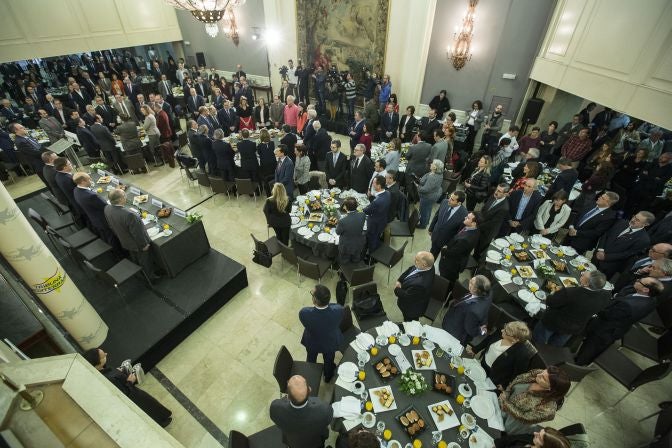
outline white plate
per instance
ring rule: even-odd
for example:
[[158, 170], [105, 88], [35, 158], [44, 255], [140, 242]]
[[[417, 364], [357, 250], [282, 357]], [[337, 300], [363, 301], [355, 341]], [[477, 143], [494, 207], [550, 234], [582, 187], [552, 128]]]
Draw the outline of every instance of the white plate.
[[382, 335], [380, 335], [376, 337], [375, 341], [377, 345], [384, 346], [388, 345], [388, 338]]
[[369, 353], [365, 351], [361, 351], [363, 352], [359, 352], [357, 356], [359, 361], [360, 359], [360, 357], [363, 361], [363, 362], [367, 363], [370, 361], [371, 357]]
[[487, 377], [486, 373], [480, 364], [474, 362], [469, 368], [469, 373], [466, 375], [473, 380], [475, 383], [485, 381]]
[[569, 256], [573, 256], [577, 255], [577, 253], [575, 249], [569, 246], [560, 246], [560, 248], [564, 254], [565, 254]]
[[425, 339], [422, 343], [423, 348], [425, 348], [425, 350], [431, 351], [435, 349], [436, 346], [435, 345], [431, 340]]
[[469, 436], [469, 448], [491, 448], [492, 446], [486, 438], [481, 435], [481, 431], [477, 431], [479, 432], [474, 433]]
[[532, 281], [528, 281], [527, 280], [526, 285], [530, 290], [533, 289], [539, 290], [539, 286], [536, 282]]
[[516, 233], [512, 233], [506, 238], [510, 241], [512, 241], [516, 243], [521, 243], [524, 241], [524, 237], [521, 235]]
[[163, 236], [168, 236], [172, 235], [173, 231], [169, 229], [167, 230], [163, 230]]
[[411, 339], [408, 335], [404, 334], [402, 334], [398, 339], [398, 341], [400, 345], [405, 347], [410, 345], [411, 341]]
[[525, 302], [530, 303], [528, 302], [536, 301], [536, 299], [533, 293], [528, 290], [524, 289], [518, 291], [518, 297]]
[[480, 418], [487, 419], [493, 416], [495, 411], [492, 402], [487, 398], [482, 396], [476, 395], [470, 400], [471, 406], [472, 411]]
[[356, 337], [355, 342], [356, 344], [361, 350], [368, 351], [375, 343], [373, 336], [367, 333], [361, 333]]
[[[469, 413], [466, 413], [462, 415], [460, 419], [461, 423], [469, 429], [473, 429], [477, 424], [476, 419], [474, 416]], [[468, 424], [468, 421], [472, 422], [470, 423], [472, 424]]]
[[489, 259], [497, 261], [501, 259], [502, 258], [502, 254], [494, 250], [489, 250], [486, 255]]
[[312, 234], [312, 232], [306, 227], [301, 227], [297, 232], [302, 236], [304, 236]]
[[502, 270], [496, 270], [494, 273], [496, 279], [502, 282], [510, 282], [511, 280], [511, 275], [509, 272]]
[[320, 233], [317, 238], [318, 238], [319, 241], [324, 242], [329, 242], [331, 239], [332, 241], [332, 236], [329, 234], [324, 233]]
[[514, 277], [512, 280], [514, 284], [521, 286], [524, 282], [522, 278], [520, 277]]
[[500, 262], [500, 264], [504, 267], [510, 267], [512, 266], [512, 262], [511, 261], [506, 259], [502, 259]]
[[298, 195], [296, 199], [297, 203], [304, 203], [306, 198], [306, 196], [304, 195]]
[[458, 391], [462, 396], [466, 398], [470, 398], [473, 394], [473, 391], [470, 386], [469, 386], [465, 383], [463, 383], [458, 386]]
[[454, 442], [449, 442], [447, 446], [447, 448], [461, 448], [461, 447], [458, 443]]
[[577, 267], [583, 263], [577, 258], [576, 258], [569, 261], [569, 264], [574, 267]]
[[396, 356], [402, 353], [401, 347], [399, 345], [395, 344], [391, 344], [388, 348], [388, 350], [391, 355]]
[[298, 224], [300, 222], [300, 218], [297, 216], [293, 216], [291, 219], [291, 224], [294, 225]]
[[387, 448], [402, 448], [403, 446], [399, 441], [392, 439], [394, 440], [390, 440], [387, 444]]
[[373, 428], [376, 424], [376, 419], [375, 415], [371, 412], [365, 412], [362, 416], [362, 426], [368, 429]]
[[498, 238], [494, 240], [493, 244], [501, 249], [502, 249], [509, 246], [509, 245], [508, 241], [503, 238]]
[[317, 233], [321, 231], [322, 228], [319, 226], [313, 226], [311, 230], [312, 230], [313, 233]]
[[[444, 400], [427, 406], [429, 412], [434, 422], [437, 429], [441, 431], [456, 427], [460, 425], [460, 422], [455, 411], [455, 410], [448, 400]], [[453, 414], [449, 416], [450, 415], [444, 414], [443, 420], [439, 421], [439, 416], [431, 410], [433, 406], [439, 406], [445, 403], [453, 412]]]
[[159, 233], [160, 229], [157, 227], [153, 227], [149, 229], [148, 228], [147, 233], [150, 238], [155, 236]]
[[[566, 288], [573, 287], [579, 287], [580, 285], [577, 279], [576, 279], [572, 277], [560, 276], [558, 277], [562, 285], [562, 286]], [[565, 282], [566, 281], [569, 283], [565, 284]]]
[[392, 410], [397, 409], [397, 404], [395, 399], [389, 408], [384, 407], [379, 400], [379, 396], [375, 395], [375, 391], [382, 390], [387, 390], [392, 396], [394, 398], [391, 387], [389, 386], [380, 387], [374, 388], [369, 389], [369, 398], [373, 405], [373, 412], [376, 413], [384, 412]]
[[[412, 350], [411, 353], [411, 363], [414, 369], [417, 370], [434, 370], [436, 369], [436, 365], [435, 360], [433, 355], [430, 351], [426, 350]], [[416, 357], [416, 353], [421, 353], [425, 351], [428, 351], [430, 355], [431, 363], [429, 366], [426, 366], [418, 367], [415, 361]]]
[[535, 297], [540, 300], [546, 300], [547, 296], [546, 292], [542, 291], [543, 290], [539, 290], [535, 292]]
[[359, 370], [356, 364], [352, 362], [346, 362], [340, 364], [338, 368], [338, 375], [343, 381], [351, 383], [357, 380]]

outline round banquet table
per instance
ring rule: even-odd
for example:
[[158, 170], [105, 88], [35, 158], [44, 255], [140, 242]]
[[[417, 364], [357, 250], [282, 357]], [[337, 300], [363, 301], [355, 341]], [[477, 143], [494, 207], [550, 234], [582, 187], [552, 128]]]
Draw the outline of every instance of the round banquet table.
[[[506, 237], [493, 240], [486, 251], [486, 268], [493, 273], [494, 282], [499, 286], [500, 290], [494, 292], [495, 302], [503, 296], [508, 300], [512, 300], [527, 310], [530, 315], [536, 314], [543, 305], [547, 297], [555, 291], [565, 287], [578, 286], [581, 273], [585, 270], [591, 271], [597, 269], [589, 260], [579, 254], [571, 247], [552, 245], [551, 241], [540, 235], [523, 236], [515, 233]], [[546, 274], [542, 273], [542, 264], [553, 271]], [[604, 289], [613, 289], [613, 285], [608, 282]], [[556, 269], [555, 263], [563, 263], [564, 269], [559, 264]]]
[[[392, 379], [384, 379], [376, 372], [375, 365], [383, 358], [390, 357], [394, 363], [399, 364], [389, 352], [390, 344], [382, 346], [376, 342], [379, 352], [365, 364], [364, 370], [366, 374], [364, 385], [369, 394], [368, 400], [374, 402], [378, 397], [371, 395], [370, 389], [385, 386], [391, 387], [396, 409], [384, 410], [380, 412], [372, 411], [376, 417], [376, 424], [382, 420], [385, 424], [385, 428], [392, 431], [392, 440], [397, 440], [403, 448], [417, 438], [421, 441], [423, 447], [434, 447], [432, 440], [432, 432], [438, 429], [428, 407], [438, 403], [448, 401], [458, 419], [467, 412], [475, 417], [477, 426], [470, 433], [485, 431], [493, 439], [500, 437], [500, 431], [490, 428], [486, 420], [477, 416], [472, 410], [457, 404], [458, 386], [464, 383], [469, 385], [473, 393], [472, 400], [477, 393], [474, 383], [466, 374], [458, 374], [457, 369], [451, 367], [449, 354], [444, 352], [440, 358], [436, 354], [439, 346], [430, 351], [437, 366], [429, 370], [414, 370], [423, 376], [429, 388], [418, 395], [410, 396], [399, 388], [400, 374]], [[400, 414], [407, 412], [412, 406], [426, 423], [425, 429], [418, 436], [410, 437], [397, 418]], [[435, 370], [454, 378], [453, 392], [448, 395], [433, 388]], [[458, 441], [460, 423], [451, 428], [442, 430], [442, 438], [446, 443], [455, 442], [464, 448], [471, 446], [468, 440]], [[405, 347], [397, 344], [408, 361], [414, 365], [413, 350], [424, 350], [422, 337], [419, 345], [411, 344]], [[351, 362], [357, 365], [358, 361], [357, 351], [349, 345], [340, 363]], [[334, 403], [347, 396], [357, 396], [356, 394], [341, 387], [337, 383], [334, 393]], [[487, 444], [483, 444], [484, 440], [474, 448], [490, 448]], [[366, 332], [375, 338], [377, 334], [375, 328]], [[353, 428], [363, 428], [361, 423]], [[369, 431], [376, 431], [375, 424]]]
[[[349, 197], [354, 197], [358, 202], [358, 210], [360, 211], [370, 203], [365, 194], [358, 193], [353, 190], [342, 191], [336, 187], [331, 189], [317, 190], [308, 191], [305, 195], [299, 195], [293, 203], [290, 215], [292, 221], [290, 237], [294, 242], [310, 247], [314, 255], [324, 258], [335, 258], [338, 254], [338, 237], [335, 224], [329, 226], [327, 213], [325, 213], [325, 206], [334, 208], [334, 216], [338, 221], [344, 213], [341, 209], [343, 200]], [[316, 202], [320, 204], [319, 208], [315, 207]]]

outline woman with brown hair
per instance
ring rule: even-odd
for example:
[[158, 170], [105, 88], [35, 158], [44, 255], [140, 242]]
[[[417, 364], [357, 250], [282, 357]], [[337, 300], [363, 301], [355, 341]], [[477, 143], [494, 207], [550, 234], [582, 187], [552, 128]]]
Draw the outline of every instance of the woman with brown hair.
[[541, 166], [538, 162], [534, 161], [529, 161], [524, 164], [523, 170], [523, 176], [516, 180], [511, 189], [511, 192], [524, 189], [526, 181], [529, 179], [536, 179], [539, 175], [541, 171]]
[[241, 96], [239, 105], [236, 109], [236, 112], [239, 118], [239, 129], [241, 130], [246, 129], [251, 130], [255, 130], [255, 126], [253, 118], [253, 113], [252, 109], [248, 104], [247, 97]]
[[568, 439], [559, 430], [549, 427], [545, 427], [536, 432], [529, 434], [525, 434], [507, 435], [495, 440], [495, 448], [523, 448], [527, 447], [536, 448], [570, 448], [571, 445]]
[[297, 129], [296, 133], [303, 136], [303, 130], [308, 119], [305, 103], [298, 103], [298, 109], [297, 122], [296, 129]]
[[499, 396], [499, 400], [504, 422], [506, 434], [522, 434], [531, 432], [535, 424], [553, 420], [556, 413], [571, 385], [566, 373], [555, 366], [549, 366], [546, 370], [536, 369], [517, 376]]
[[464, 183], [466, 198], [466, 204], [467, 210], [472, 211], [478, 203], [484, 201], [487, 197], [490, 180], [492, 160], [489, 156], [483, 155], [478, 162], [477, 168], [475, 171]]
[[268, 226], [273, 228], [279, 241], [286, 245], [289, 245], [289, 234], [291, 223], [289, 212], [291, 209], [291, 202], [288, 197], [285, 187], [282, 183], [275, 183], [272, 188], [271, 195], [266, 201], [264, 205], [263, 211], [266, 217]]

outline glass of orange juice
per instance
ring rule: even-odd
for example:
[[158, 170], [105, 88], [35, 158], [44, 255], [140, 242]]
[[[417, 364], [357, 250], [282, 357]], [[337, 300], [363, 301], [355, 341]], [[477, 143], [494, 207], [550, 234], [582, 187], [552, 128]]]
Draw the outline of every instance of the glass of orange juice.
[[384, 440], [388, 441], [391, 439], [392, 435], [392, 431], [389, 429], [385, 429], [383, 433], [383, 436]]
[[361, 370], [360, 370], [358, 374], [358, 376], [359, 380], [363, 381], [366, 377], [366, 375], [365, 371]]
[[368, 411], [372, 411], [373, 407], [373, 405], [371, 401], [367, 401], [365, 404], [365, 409]]
[[460, 405], [464, 404], [465, 398], [463, 395], [459, 394], [456, 398], [456, 402]]
[[396, 342], [396, 338], [393, 334], [392, 336], [389, 336], [388, 340], [390, 344], [394, 344]]
[[465, 370], [464, 366], [458, 366], [457, 369], [457, 373], [460, 375], [464, 374]]
[[414, 336], [412, 340], [413, 345], [418, 345], [420, 342], [420, 338], [418, 336]]
[[374, 346], [374, 347], [371, 348], [370, 352], [372, 356], [376, 356], [378, 353], [378, 348]]

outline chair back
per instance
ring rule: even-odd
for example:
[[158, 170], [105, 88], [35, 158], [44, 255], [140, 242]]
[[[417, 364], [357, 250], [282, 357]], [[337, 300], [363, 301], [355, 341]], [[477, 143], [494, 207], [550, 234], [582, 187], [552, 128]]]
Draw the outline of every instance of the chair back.
[[187, 145], [188, 144], [188, 140], [187, 135], [184, 131], [180, 130], [176, 134], [178, 138], [178, 146], [180, 149]]
[[260, 253], [270, 254], [270, 253], [269, 249], [265, 243], [259, 240], [252, 234], [250, 234], [254, 242], [256, 252], [262, 252]]
[[662, 409], [657, 418], [654, 430], [654, 437], [661, 437], [669, 433], [672, 429], [672, 405], [667, 405]]
[[419, 223], [419, 212], [417, 207], [413, 207], [413, 209], [409, 217], [408, 222], [408, 226], [411, 236], [413, 236], [418, 223]]
[[449, 292], [450, 285], [450, 281], [438, 275], [435, 275], [433, 281], [431, 296], [434, 299], [441, 302], [445, 302]]
[[374, 282], [371, 282], [352, 288], [352, 300], [354, 301], [360, 298], [368, 297], [377, 294], [377, 284]]
[[220, 178], [214, 177], [209, 177], [209, 180], [212, 191], [215, 193], [229, 194], [231, 189], [235, 184], [234, 182], [224, 180]]
[[62, 205], [50, 194], [49, 194], [42, 192], [41, 194], [40, 192], [40, 197], [46, 201], [59, 215], [62, 215], [68, 211], [68, 209]]
[[586, 434], [586, 430], [583, 424], [579, 423], [576, 423], [559, 429], [560, 432], [567, 437], [575, 435]]
[[228, 448], [250, 448], [250, 444], [248, 438], [243, 434], [235, 430], [231, 430], [229, 434], [229, 439]]
[[365, 283], [372, 282], [375, 268], [375, 264], [373, 265], [361, 268], [352, 270], [351, 282], [350, 286], [353, 287], [361, 285]]
[[527, 370], [540, 369], [546, 369], [547, 367], [546, 363], [543, 360], [539, 354], [540, 353], [535, 353], [530, 359], [529, 365]]
[[656, 381], [668, 375], [670, 371], [670, 366], [672, 365], [669, 361], [663, 363], [652, 366], [645, 369], [632, 380], [628, 387], [631, 390], [633, 390], [640, 386], [650, 382]]
[[294, 249], [286, 245], [279, 241], [278, 240], [278, 244], [283, 258], [291, 264], [296, 266], [298, 264], [298, 260], [295, 252]]
[[658, 361], [668, 361], [672, 356], [672, 330], [667, 330], [661, 337], [657, 339]]
[[187, 177], [190, 181], [196, 182], [197, 180], [196, 178], [190, 169], [190, 168], [184, 165], [182, 165], [185, 171], [185, 173]]
[[273, 375], [278, 383], [281, 393], [286, 393], [287, 383], [291, 375], [291, 371], [293, 366], [293, 359], [290, 353], [286, 347], [282, 345], [276, 357], [273, 370]]
[[656, 309], [664, 328], [668, 329], [672, 329], [672, 300], [661, 300]]
[[321, 278], [318, 264], [306, 260], [300, 257], [297, 257], [298, 263], [298, 273], [307, 277], [315, 280], [319, 280]]
[[210, 180], [207, 174], [200, 171], [196, 173], [196, 177], [199, 185], [200, 185], [204, 187], [210, 187], [211, 185]]
[[136, 154], [125, 155], [123, 156], [124, 162], [129, 170], [134, 171], [140, 169], [146, 168], [145, 160], [144, 159], [142, 153], [134, 153]]
[[252, 194], [256, 195], [256, 186], [251, 179], [241, 179], [235, 178], [235, 184], [239, 195]]
[[567, 375], [570, 381], [576, 382], [580, 382], [584, 377], [595, 371], [599, 370], [599, 368], [595, 366], [580, 366], [569, 362], [565, 362], [559, 366]]
[[38, 212], [31, 208], [28, 209], [28, 214], [30, 218], [40, 226], [43, 230], [43, 231], [47, 232], [48, 223]]
[[391, 267], [395, 266], [398, 262], [402, 260], [404, 253], [406, 247], [409, 241], [405, 241], [403, 245], [398, 249], [394, 251], [394, 253], [391, 258], [389, 267], [391, 268]]
[[340, 324], [339, 328], [342, 333], [344, 333], [352, 327], [353, 327], [353, 322], [352, 313], [351, 309], [349, 305], [345, 305], [347, 306], [344, 306], [344, 311], [343, 318]]

